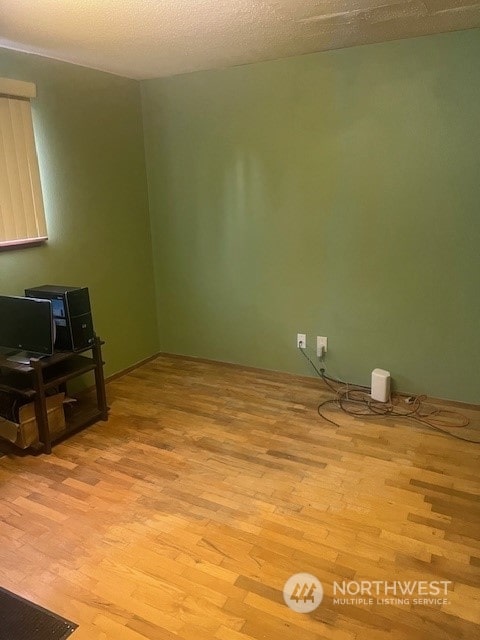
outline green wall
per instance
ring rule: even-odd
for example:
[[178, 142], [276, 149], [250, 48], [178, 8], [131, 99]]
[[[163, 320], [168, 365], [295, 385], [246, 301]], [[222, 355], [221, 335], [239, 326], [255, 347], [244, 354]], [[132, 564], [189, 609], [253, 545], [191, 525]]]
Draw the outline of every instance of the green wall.
[[50, 242], [45, 246], [0, 252], [0, 293], [22, 295], [25, 287], [48, 283], [89, 286], [97, 332], [106, 340], [105, 353], [107, 374], [118, 371], [158, 351], [158, 343], [152, 261], [139, 85], [134, 81], [36, 56], [0, 49], [0, 76], [36, 82], [38, 97], [33, 101], [34, 121]]
[[[469, 31], [335, 51], [248, 66], [142, 82], [144, 131], [138, 82], [32, 55], [0, 49], [0, 75], [37, 83], [34, 116], [50, 241], [46, 246], [0, 252], [0, 293], [21, 294], [25, 287], [47, 282], [89, 285], [97, 331], [105, 338], [108, 374], [162, 350], [300, 373], [311, 373], [295, 346], [296, 332], [306, 332], [313, 355], [316, 334], [329, 336], [328, 364], [332, 373], [365, 384], [375, 366], [389, 368], [399, 389], [478, 403], [480, 395], [480, 210], [480, 115], [480, 30]], [[145, 136], [149, 187], [147, 196], [143, 132]]]
[[296, 332], [306, 332], [312, 348], [316, 334], [329, 336], [328, 364], [332, 373], [359, 383], [368, 383], [373, 367], [389, 368], [399, 389], [471, 402], [480, 400], [480, 63], [480, 30], [475, 30], [329, 52], [223, 70], [141, 82], [161, 350], [301, 373], [311, 371], [295, 347]]

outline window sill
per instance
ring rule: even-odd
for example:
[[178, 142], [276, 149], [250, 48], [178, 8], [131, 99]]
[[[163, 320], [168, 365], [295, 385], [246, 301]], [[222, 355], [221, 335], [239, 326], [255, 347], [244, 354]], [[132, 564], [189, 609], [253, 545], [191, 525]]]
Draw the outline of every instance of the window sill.
[[32, 238], [22, 239], [7, 241], [0, 242], [0, 251], [6, 250], [10, 250], [26, 248], [36, 246], [47, 243], [48, 238], [46, 237]]

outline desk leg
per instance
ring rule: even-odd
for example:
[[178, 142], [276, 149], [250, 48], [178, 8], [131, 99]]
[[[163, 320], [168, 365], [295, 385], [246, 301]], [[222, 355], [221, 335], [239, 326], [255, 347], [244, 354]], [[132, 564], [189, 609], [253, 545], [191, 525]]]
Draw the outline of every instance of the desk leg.
[[51, 454], [51, 440], [48, 422], [48, 416], [46, 404], [46, 399], [43, 382], [43, 374], [41, 366], [39, 363], [34, 363], [34, 377], [35, 399], [35, 411], [40, 440], [43, 444], [44, 453]]
[[108, 421], [108, 408], [106, 396], [105, 384], [103, 368], [103, 363], [100, 340], [97, 336], [92, 351], [96, 366], [94, 371], [95, 379], [97, 402], [97, 406], [101, 414], [101, 420]]

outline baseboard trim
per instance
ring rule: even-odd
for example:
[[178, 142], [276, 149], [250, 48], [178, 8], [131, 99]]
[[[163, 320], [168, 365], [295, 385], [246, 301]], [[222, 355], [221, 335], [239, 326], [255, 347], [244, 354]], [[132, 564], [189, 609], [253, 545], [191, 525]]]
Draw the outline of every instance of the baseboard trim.
[[[105, 377], [105, 384], [115, 381], [115, 380], [124, 376], [142, 366], [157, 358], [161, 353], [157, 353], [153, 355], [141, 360], [130, 366], [117, 372]], [[80, 397], [86, 395], [90, 393], [95, 392], [96, 386], [93, 384], [86, 387], [73, 395]]]
[[161, 355], [161, 353], [156, 353], [156, 354], [149, 356], [146, 358], [141, 360], [126, 368], [114, 373], [109, 376], [105, 378], [105, 382], [108, 383], [120, 378], [152, 361]]
[[314, 376], [310, 376], [272, 369], [268, 369], [224, 361], [193, 356], [163, 352], [159, 352], [158, 357], [164, 356], [170, 358], [207, 364], [219, 365], [230, 368], [239, 370], [248, 371], [253, 373], [277, 375], [283, 377], [288, 377], [289, 379], [307, 382], [318, 382], [319, 378]]
[[[291, 379], [310, 383], [319, 381], [319, 377], [291, 373], [283, 371], [273, 370], [257, 367], [249, 366], [241, 364], [187, 355], [164, 352], [159, 352], [111, 375], [105, 378], [105, 382], [109, 383], [116, 380], [162, 356], [175, 359], [200, 363], [219, 365], [239, 370], [261, 373], [274, 374]], [[480, 405], [453, 400], [434, 397], [426, 395], [425, 402], [476, 411], [480, 411]], [[400, 391], [396, 391], [395, 395], [407, 398], [416, 394]]]
[[[208, 364], [213, 364], [225, 366], [231, 368], [254, 372], [275, 374], [282, 376], [288, 376], [290, 379], [303, 381], [307, 382], [318, 381], [319, 377], [295, 374], [289, 372], [267, 369], [211, 359], [193, 356], [164, 352], [160, 352], [156, 355], [146, 361], [162, 356], [187, 361], [191, 361]], [[480, 411], [480, 404], [475, 404], [425, 395], [425, 402], [429, 403], [449, 406], [476, 411]], [[415, 394], [399, 391], [395, 391], [395, 395], [407, 398], [411, 396], [415, 396]]]

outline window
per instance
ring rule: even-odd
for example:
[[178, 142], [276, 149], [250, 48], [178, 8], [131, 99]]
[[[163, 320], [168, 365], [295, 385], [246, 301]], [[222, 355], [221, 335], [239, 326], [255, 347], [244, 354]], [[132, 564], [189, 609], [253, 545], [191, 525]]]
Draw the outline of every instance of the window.
[[30, 99], [36, 96], [35, 84], [0, 77], [0, 247], [32, 243], [47, 240], [47, 233], [34, 135]]

